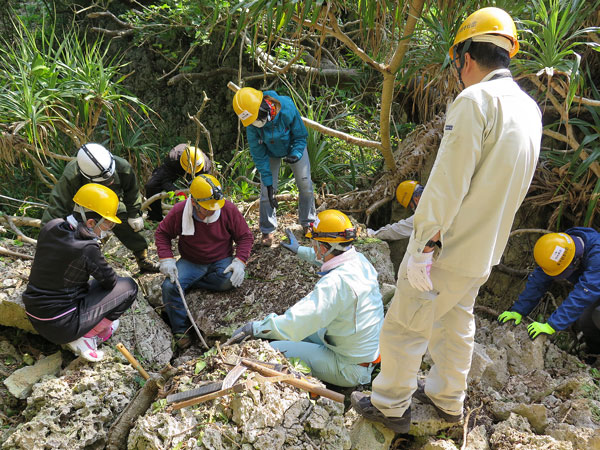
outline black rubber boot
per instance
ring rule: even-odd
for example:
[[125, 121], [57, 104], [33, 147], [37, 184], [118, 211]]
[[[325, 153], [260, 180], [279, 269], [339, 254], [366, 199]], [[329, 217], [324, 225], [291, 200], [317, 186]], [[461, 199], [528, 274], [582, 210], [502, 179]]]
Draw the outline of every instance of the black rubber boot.
[[135, 258], [139, 268], [140, 273], [159, 273], [159, 264], [153, 262], [148, 259], [147, 253], [147, 249], [134, 253]]

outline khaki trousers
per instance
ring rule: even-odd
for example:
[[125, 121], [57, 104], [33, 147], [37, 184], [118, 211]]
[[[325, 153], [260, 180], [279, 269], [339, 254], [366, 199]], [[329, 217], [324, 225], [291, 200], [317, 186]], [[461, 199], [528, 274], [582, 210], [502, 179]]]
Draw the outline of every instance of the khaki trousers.
[[480, 278], [464, 277], [457, 273], [436, 268], [434, 263], [431, 270], [431, 278], [434, 290], [423, 293], [411, 287], [405, 274], [409, 255], [406, 254], [399, 269], [397, 286], [392, 303], [386, 315], [380, 336], [381, 372], [373, 382], [372, 403], [387, 416], [400, 418], [411, 403], [411, 397], [417, 386], [417, 376], [424, 354], [428, 349], [434, 364], [426, 377], [425, 392], [440, 409], [451, 414], [458, 414], [462, 411], [474, 344], [475, 325], [473, 308], [479, 288], [487, 279], [488, 275]]

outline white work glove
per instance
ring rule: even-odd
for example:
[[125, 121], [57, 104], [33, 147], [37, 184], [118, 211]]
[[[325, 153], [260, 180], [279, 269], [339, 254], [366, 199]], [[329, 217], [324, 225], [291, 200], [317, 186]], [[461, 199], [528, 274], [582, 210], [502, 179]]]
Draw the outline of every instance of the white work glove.
[[231, 282], [234, 287], [239, 287], [242, 283], [244, 279], [245, 275], [245, 265], [242, 261], [237, 258], [234, 258], [231, 264], [225, 268], [224, 273], [232, 272], [231, 279], [230, 277]]
[[378, 232], [372, 229], [368, 228], [367, 229], [367, 236], [370, 237], [374, 237], [377, 233]]
[[138, 216], [140, 217], [132, 218], [128, 218], [128, 223], [131, 228], [132, 228], [134, 232], [138, 232], [142, 230], [144, 227], [144, 220], [142, 216]]
[[175, 283], [178, 277], [178, 272], [176, 264], [176, 259], [172, 258], [161, 259], [159, 269], [161, 273], [170, 278], [171, 283]]
[[411, 255], [409, 258], [407, 268], [407, 277], [409, 282], [412, 287], [422, 292], [433, 290], [433, 286], [430, 277], [430, 272], [433, 261], [433, 256], [434, 252], [430, 252], [428, 253], [419, 253], [415, 255]]

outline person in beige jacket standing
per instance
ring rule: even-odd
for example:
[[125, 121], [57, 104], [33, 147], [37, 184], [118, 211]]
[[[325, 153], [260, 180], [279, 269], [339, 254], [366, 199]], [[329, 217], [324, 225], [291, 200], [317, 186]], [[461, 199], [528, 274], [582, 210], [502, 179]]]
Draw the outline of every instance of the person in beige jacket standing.
[[[450, 422], [461, 422], [463, 406], [474, 343], [475, 325], [473, 309], [478, 290], [487, 279], [493, 265], [498, 264], [507, 241], [515, 215], [529, 188], [538, 160], [542, 132], [541, 113], [536, 103], [514, 82], [508, 69], [510, 60], [518, 51], [516, 28], [511, 17], [498, 7], [482, 8], [470, 15], [459, 29], [449, 53], [463, 89], [448, 110], [442, 139], [435, 162], [414, 216], [414, 229], [398, 273], [397, 288], [380, 335], [381, 371], [374, 381], [372, 396], [355, 391], [351, 398], [354, 408], [365, 418], [380, 422], [398, 433], [407, 433], [410, 427], [410, 407], [413, 394], [420, 402], [432, 405], [440, 417]], [[417, 376], [423, 356], [428, 349], [434, 363], [423, 385], [418, 385]]]

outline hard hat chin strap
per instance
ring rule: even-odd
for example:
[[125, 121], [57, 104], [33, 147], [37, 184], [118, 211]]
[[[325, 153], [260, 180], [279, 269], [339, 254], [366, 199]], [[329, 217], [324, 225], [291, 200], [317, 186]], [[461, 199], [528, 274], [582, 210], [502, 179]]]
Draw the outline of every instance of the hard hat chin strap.
[[[452, 61], [453, 65], [456, 69], [458, 73], [459, 83], [463, 90], [466, 87], [462, 79], [462, 75], [461, 73], [464, 66], [465, 59], [465, 55], [469, 49], [472, 42], [470, 38], [462, 43], [460, 54], [456, 59], [456, 50], [454, 53], [455, 56]], [[458, 59], [459, 65], [457, 69], [455, 63]]]

